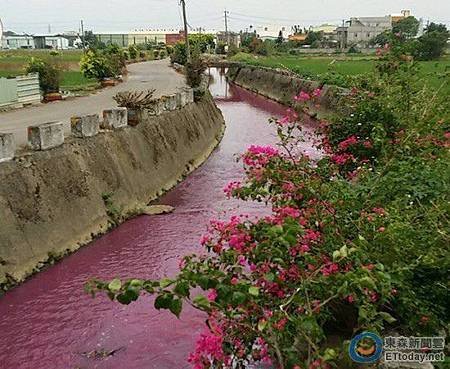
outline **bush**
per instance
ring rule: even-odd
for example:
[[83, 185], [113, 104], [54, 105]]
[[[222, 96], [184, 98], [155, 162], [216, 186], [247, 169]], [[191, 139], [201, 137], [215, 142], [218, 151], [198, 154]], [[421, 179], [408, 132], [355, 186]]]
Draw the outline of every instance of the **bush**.
[[178, 43], [174, 45], [174, 50], [171, 56], [171, 62], [173, 63], [177, 63], [183, 65], [185, 65], [187, 61], [187, 56], [186, 47], [184, 42], [178, 42]]
[[416, 49], [414, 53], [417, 58], [421, 60], [432, 60], [437, 59], [443, 55], [447, 46], [447, 42], [450, 36], [450, 32], [449, 32], [444, 24], [439, 24], [431, 23], [426, 29], [424, 34], [418, 39], [417, 43], [415, 43]]
[[106, 78], [115, 77], [117, 74], [117, 70], [114, 71], [112, 65], [108, 59], [104, 55], [93, 51], [89, 49], [86, 54], [81, 57], [80, 65], [81, 71], [86, 78], [91, 78], [96, 79], [100, 81]]
[[26, 68], [26, 73], [39, 73], [39, 82], [41, 90], [45, 93], [59, 92], [60, 85], [62, 77], [60, 68], [56, 62], [52, 60], [46, 61], [36, 58], [31, 58], [30, 62]]
[[128, 51], [129, 53], [130, 59], [134, 60], [137, 59], [139, 51], [136, 45], [131, 45], [128, 47]]
[[215, 50], [216, 54], [221, 55], [225, 55], [226, 53], [226, 43], [224, 42], [219, 41], [217, 44], [216, 48]]
[[186, 63], [185, 67], [186, 77], [186, 81], [188, 85], [194, 88], [199, 86], [201, 82], [203, 73], [206, 69], [206, 65], [202, 59], [200, 53], [200, 49], [194, 49], [191, 56], [191, 63]]
[[232, 44], [231, 44], [228, 49], [227, 55], [228, 57], [232, 57], [238, 54], [239, 53], [239, 49], [236, 45]]
[[160, 51], [158, 50], [154, 50], [153, 53], [154, 59], [159, 59], [160, 55]]
[[297, 150], [305, 135], [302, 118], [309, 104], [318, 105], [323, 90], [302, 91], [295, 98], [298, 110], [289, 109], [284, 117], [270, 121], [278, 135], [278, 147], [252, 145], [241, 157], [245, 174], [242, 182], [231, 182], [224, 190], [228, 197], [268, 204], [268, 214], [255, 219], [235, 215], [228, 221], [213, 219], [201, 242], [208, 253], [183, 257], [178, 275], [160, 280], [93, 281], [87, 286], [90, 292], [104, 291], [112, 299], [127, 305], [146, 293], [156, 296], [155, 309], [168, 309], [179, 318], [184, 302], [208, 314], [207, 324], [189, 360], [195, 368], [245, 368], [256, 362], [287, 369], [329, 369], [333, 367], [351, 368], [353, 364], [347, 362], [348, 340], [355, 333], [367, 330], [382, 334], [395, 330], [404, 335], [430, 336], [448, 333], [449, 314], [448, 275], [449, 206], [450, 156], [449, 124], [444, 120], [449, 108], [449, 100], [425, 89], [417, 89], [416, 64], [393, 57], [383, 59], [371, 78], [358, 81], [331, 120], [321, 122], [320, 135], [324, 156], [314, 161]]

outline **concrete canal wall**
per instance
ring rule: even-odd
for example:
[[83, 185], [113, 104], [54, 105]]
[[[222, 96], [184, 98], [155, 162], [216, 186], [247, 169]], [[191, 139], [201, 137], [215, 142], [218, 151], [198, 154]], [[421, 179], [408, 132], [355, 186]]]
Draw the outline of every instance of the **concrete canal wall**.
[[138, 114], [141, 123], [133, 127], [128, 125], [121, 109], [105, 111], [103, 124], [97, 116], [73, 117], [72, 122], [72, 136], [68, 139], [61, 135], [60, 123], [52, 123], [28, 128], [30, 146], [35, 150], [17, 154], [11, 137], [7, 135], [0, 136], [0, 232], [0, 285], [4, 288], [16, 284], [41, 267], [49, 259], [58, 258], [77, 249], [108, 230], [111, 225], [111, 215], [131, 215], [182, 180], [184, 176], [203, 163], [221, 139], [224, 128], [224, 119], [208, 93], [199, 101], [194, 104], [192, 90], [185, 93], [162, 98], [155, 103], [154, 109], [144, 111]]
[[269, 98], [287, 106], [292, 106], [294, 102], [293, 97], [297, 95], [301, 91], [312, 93], [316, 88], [321, 87], [323, 92], [320, 98], [320, 108], [313, 106], [310, 107], [312, 112], [316, 112], [320, 111], [324, 112], [332, 110], [338, 104], [341, 97], [347, 93], [347, 90], [335, 86], [321, 85], [319, 82], [302, 79], [293, 73], [286, 70], [266, 68], [258, 66], [236, 65], [231, 65], [227, 66], [229, 67], [227, 75], [231, 82], [239, 86]]

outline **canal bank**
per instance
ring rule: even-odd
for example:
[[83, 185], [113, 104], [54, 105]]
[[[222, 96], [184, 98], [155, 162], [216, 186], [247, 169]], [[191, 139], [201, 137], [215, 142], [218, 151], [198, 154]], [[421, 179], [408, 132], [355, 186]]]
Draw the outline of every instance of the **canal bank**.
[[[199, 240], [211, 217], [227, 218], [232, 214], [254, 214], [265, 210], [260, 205], [226, 199], [223, 190], [227, 182], [242, 179], [241, 163], [236, 163], [236, 157], [252, 144], [261, 145], [276, 143], [276, 131], [267, 122], [269, 117], [282, 117], [285, 107], [233, 85], [227, 85], [224, 73], [211, 70], [214, 79], [211, 92], [226, 121], [227, 127], [223, 140], [207, 161], [174, 189], [161, 198], [158, 202], [176, 207], [174, 213], [161, 216], [141, 216], [131, 220], [55, 265], [40, 273], [0, 298], [0, 347], [0, 359], [5, 368], [36, 369], [61, 368], [78, 369], [131, 369], [156, 368], [160, 369], [191, 368], [186, 359], [189, 352], [193, 350], [198, 333], [204, 326], [204, 316], [197, 311], [187, 308], [178, 321], [171, 313], [154, 311], [150, 297], [128, 306], [111, 303], [104, 295], [92, 300], [83, 291], [83, 285], [89, 278], [96, 277], [104, 279], [133, 277], [158, 278], [176, 273], [181, 256], [194, 252], [200, 252]], [[316, 152], [311, 143], [305, 142], [303, 150], [312, 157]], [[315, 127], [307, 125], [303, 129], [312, 131]]]
[[201, 100], [172, 111], [166, 111], [157, 116], [148, 116], [136, 127], [127, 127], [111, 131], [104, 131], [94, 137], [68, 139], [62, 146], [46, 151], [31, 152], [20, 155], [14, 160], [0, 164], [0, 256], [0, 286], [9, 287], [19, 283], [50, 261], [58, 259], [78, 249], [109, 229], [128, 218], [140, 213], [142, 208], [175, 185], [204, 162], [220, 141], [224, 128], [224, 120], [210, 95], [206, 94]]

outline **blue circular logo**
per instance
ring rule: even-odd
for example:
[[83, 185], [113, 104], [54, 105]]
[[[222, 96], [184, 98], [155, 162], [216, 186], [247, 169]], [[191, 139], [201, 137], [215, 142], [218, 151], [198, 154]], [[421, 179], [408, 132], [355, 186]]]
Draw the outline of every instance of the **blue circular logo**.
[[375, 363], [381, 358], [383, 349], [383, 340], [377, 335], [371, 332], [363, 332], [352, 339], [350, 343], [349, 350], [349, 354], [351, 358], [354, 362], [361, 363]]

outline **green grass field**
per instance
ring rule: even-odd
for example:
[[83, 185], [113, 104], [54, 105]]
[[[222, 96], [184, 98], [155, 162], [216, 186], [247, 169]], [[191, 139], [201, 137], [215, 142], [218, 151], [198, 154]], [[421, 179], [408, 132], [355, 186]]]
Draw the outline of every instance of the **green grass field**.
[[32, 57], [44, 59], [56, 59], [63, 69], [61, 87], [64, 90], [74, 91], [89, 90], [96, 88], [98, 85], [97, 81], [85, 78], [80, 71], [79, 62], [83, 52], [79, 50], [68, 50], [58, 51], [58, 55], [51, 55], [49, 50], [13, 50], [9, 51], [0, 51], [0, 77], [13, 77], [24, 73], [25, 68], [29, 61]]
[[[270, 67], [280, 67], [290, 69], [297, 73], [313, 77], [318, 76], [320, 77], [326, 73], [332, 71], [344, 75], [358, 75], [372, 72], [375, 65], [375, 57], [365, 56], [298, 56], [283, 55], [264, 57], [256, 57], [246, 54], [241, 53], [232, 58], [232, 60], [239, 61], [254, 65], [258, 65]], [[420, 72], [423, 77], [423, 81], [429, 84], [429, 86], [436, 89], [441, 87], [444, 84], [443, 90], [450, 94], [450, 84], [448, 78], [444, 78], [445, 72], [450, 72], [450, 57], [447, 56], [438, 61], [432, 61], [420, 62]]]

